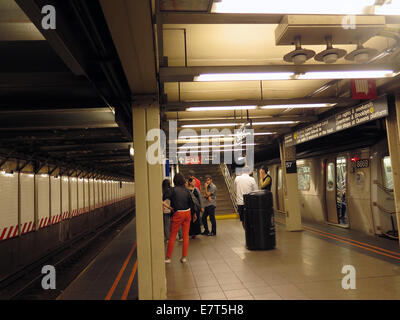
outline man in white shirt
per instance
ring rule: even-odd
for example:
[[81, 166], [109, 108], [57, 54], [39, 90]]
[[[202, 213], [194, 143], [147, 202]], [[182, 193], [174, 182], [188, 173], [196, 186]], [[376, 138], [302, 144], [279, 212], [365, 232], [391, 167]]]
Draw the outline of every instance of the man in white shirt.
[[237, 176], [234, 181], [234, 185], [236, 196], [236, 202], [238, 207], [238, 211], [243, 228], [245, 227], [244, 224], [244, 204], [243, 195], [248, 194], [254, 191], [258, 190], [257, 184], [254, 178], [249, 176], [250, 170], [248, 167], [244, 167], [246, 168], [241, 169], [242, 174]]

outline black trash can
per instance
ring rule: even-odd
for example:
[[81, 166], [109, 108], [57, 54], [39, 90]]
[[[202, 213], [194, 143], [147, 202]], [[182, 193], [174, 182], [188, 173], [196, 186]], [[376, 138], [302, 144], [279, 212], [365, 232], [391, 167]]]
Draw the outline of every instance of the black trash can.
[[267, 250], [274, 249], [276, 245], [275, 230], [272, 192], [263, 190], [244, 195], [244, 219], [245, 227], [246, 245], [249, 250]]

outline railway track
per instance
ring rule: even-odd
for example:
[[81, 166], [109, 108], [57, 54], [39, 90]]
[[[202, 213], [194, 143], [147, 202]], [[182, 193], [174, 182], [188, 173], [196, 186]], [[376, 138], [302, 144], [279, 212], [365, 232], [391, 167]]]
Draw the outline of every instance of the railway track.
[[[106, 224], [94, 231], [83, 235], [67, 243], [53, 252], [0, 282], [0, 300], [55, 300], [62, 292], [79, 274], [123, 228], [127, 224], [134, 218], [133, 209], [126, 212], [110, 224]], [[50, 265], [55, 267], [56, 273], [56, 289], [52, 290], [44, 290], [41, 283], [45, 274], [42, 274], [42, 267], [46, 265]]]

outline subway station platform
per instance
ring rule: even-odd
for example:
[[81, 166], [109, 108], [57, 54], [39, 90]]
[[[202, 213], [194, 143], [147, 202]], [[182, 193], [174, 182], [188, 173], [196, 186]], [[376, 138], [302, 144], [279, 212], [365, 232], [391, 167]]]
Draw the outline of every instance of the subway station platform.
[[[274, 250], [260, 251], [249, 251], [245, 245], [245, 234], [239, 219], [217, 220], [217, 237], [199, 236], [195, 239], [190, 239], [188, 261], [185, 265], [180, 262], [182, 243], [177, 241], [170, 264], [166, 264], [167, 300], [333, 300], [370, 299], [377, 300], [400, 299], [400, 251], [396, 246], [397, 242], [375, 237], [364, 237], [356, 232], [327, 225], [303, 223], [303, 232], [288, 232], [282, 220], [276, 224], [276, 234], [277, 246]], [[121, 232], [81, 273], [57, 299], [62, 300], [138, 300], [137, 258], [136, 251], [136, 222], [134, 218]], [[356, 289], [342, 289], [342, 280], [345, 276], [341, 269], [346, 265], [353, 265], [356, 271]]]
[[[187, 264], [180, 263], [181, 243], [177, 242], [170, 264], [166, 266], [168, 299], [173, 300], [254, 300], [306, 300], [393, 299], [400, 299], [400, 251], [396, 247], [397, 242], [373, 237], [359, 239], [357, 233], [331, 226], [303, 224], [303, 232], [287, 232], [283, 223], [277, 224], [277, 248], [269, 251], [250, 251], [246, 249], [244, 231], [239, 220], [218, 220], [217, 225], [217, 237], [200, 236], [196, 239], [191, 239]], [[344, 265], [353, 265], [356, 271], [356, 290], [342, 288], [342, 280], [346, 275], [341, 273]]]

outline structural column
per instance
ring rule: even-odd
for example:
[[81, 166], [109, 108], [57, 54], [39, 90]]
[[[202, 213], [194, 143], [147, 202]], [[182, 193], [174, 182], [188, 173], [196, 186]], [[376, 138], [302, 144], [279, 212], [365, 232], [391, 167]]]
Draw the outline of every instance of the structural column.
[[134, 145], [135, 152], [134, 157], [134, 165], [136, 201], [136, 219], [137, 241], [138, 273], [138, 291], [140, 300], [157, 300], [166, 298], [165, 254], [163, 233], [162, 192], [161, 188], [162, 178], [162, 165], [158, 162], [148, 161], [146, 154], [150, 147], [154, 151], [154, 145], [161, 142], [159, 140], [146, 142], [146, 133], [152, 129], [160, 129], [160, 114], [158, 102], [154, 99], [150, 97], [134, 104], [133, 109]]
[[[389, 103], [389, 115], [386, 119], [386, 123], [387, 137], [392, 168], [393, 181], [394, 191], [395, 209], [395, 213], [397, 224], [397, 231], [400, 224], [400, 96], [398, 93], [393, 100], [390, 96], [388, 103]], [[399, 239], [400, 242], [400, 236]]]
[[300, 204], [298, 190], [298, 182], [296, 162], [296, 150], [295, 146], [285, 147], [283, 140], [280, 144], [280, 156], [281, 160], [282, 176], [284, 196], [284, 206], [286, 213], [286, 229], [289, 231], [302, 231], [301, 219]]

